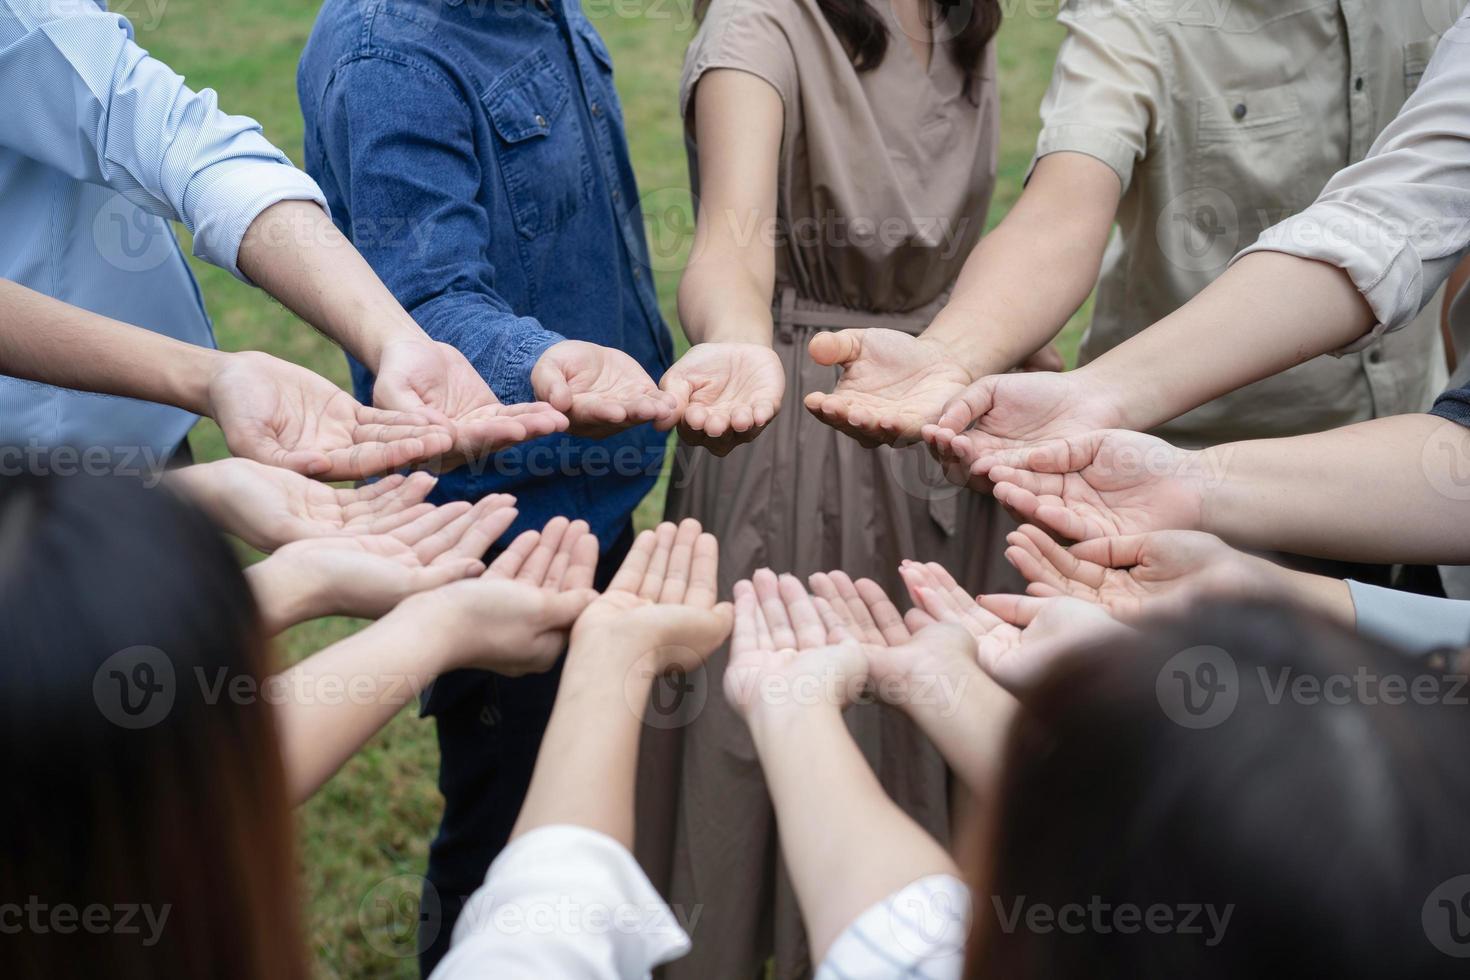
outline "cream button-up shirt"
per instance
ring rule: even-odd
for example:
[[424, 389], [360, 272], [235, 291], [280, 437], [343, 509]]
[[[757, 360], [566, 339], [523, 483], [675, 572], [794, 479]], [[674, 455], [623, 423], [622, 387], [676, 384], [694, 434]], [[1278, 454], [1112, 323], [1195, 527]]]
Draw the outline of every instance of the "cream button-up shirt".
[[[1091, 155], [1115, 169], [1125, 189], [1100, 279], [1093, 322], [1083, 343], [1082, 360], [1091, 360], [1183, 306], [1222, 273], [1236, 254], [1271, 226], [1309, 207], [1337, 172], [1363, 158], [1418, 85], [1439, 39], [1458, 19], [1465, 0], [1066, 0], [1059, 21], [1068, 29], [1043, 106], [1037, 157], [1067, 151]], [[1167, 424], [1160, 431], [1173, 441], [1194, 445], [1305, 433], [1425, 408], [1444, 380], [1436, 310], [1428, 310], [1412, 326], [1341, 358], [1322, 357], [1218, 399]]]

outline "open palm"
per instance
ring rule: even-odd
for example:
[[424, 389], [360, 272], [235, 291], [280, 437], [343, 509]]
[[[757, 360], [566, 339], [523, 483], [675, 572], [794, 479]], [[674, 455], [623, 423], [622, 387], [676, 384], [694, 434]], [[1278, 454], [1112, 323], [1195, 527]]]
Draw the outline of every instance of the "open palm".
[[325, 480], [350, 480], [380, 474], [437, 457], [449, 450], [453, 442], [448, 430], [421, 417], [366, 407], [334, 384], [304, 368], [255, 351], [233, 354], [209, 381], [209, 406], [232, 454]]
[[805, 406], [821, 420], [871, 446], [886, 443], [905, 445], [919, 440], [923, 426], [937, 422], [945, 406], [973, 380], [945, 349], [930, 341], [891, 329], [862, 329], [819, 334], [810, 343], [811, 357], [821, 365], [840, 365], [844, 371], [832, 393], [812, 392], [805, 397]]
[[705, 343], [692, 346], [664, 376], [659, 386], [677, 400], [680, 414], [679, 435], [684, 444], [704, 446], [718, 457], [755, 438], [779, 412], [785, 389], [785, 372], [778, 355], [767, 345], [748, 343]]
[[1159, 438], [1125, 430], [1103, 430], [1082, 436], [996, 453], [986, 475], [994, 484], [996, 498], [1026, 521], [1033, 521], [1073, 541], [1172, 529], [1194, 529], [1200, 526], [1204, 477], [1199, 454], [1175, 448]]
[[581, 341], [563, 341], [547, 349], [532, 370], [531, 381], [538, 397], [566, 415], [570, 422], [569, 431], [582, 436], [601, 437], [650, 421], [671, 429], [675, 418], [674, 399], [659, 390], [642, 366], [623, 351]]
[[1027, 592], [1035, 597], [1071, 596], [1099, 604], [1119, 619], [1132, 620], [1148, 614], [1179, 611], [1203, 594], [1242, 597], [1270, 596], [1273, 591], [1268, 562], [1237, 552], [1212, 534], [1189, 531], [1165, 531], [1121, 537], [1093, 539], [1065, 549], [1036, 526], [1027, 525], [1009, 536], [1006, 557], [1030, 583]]

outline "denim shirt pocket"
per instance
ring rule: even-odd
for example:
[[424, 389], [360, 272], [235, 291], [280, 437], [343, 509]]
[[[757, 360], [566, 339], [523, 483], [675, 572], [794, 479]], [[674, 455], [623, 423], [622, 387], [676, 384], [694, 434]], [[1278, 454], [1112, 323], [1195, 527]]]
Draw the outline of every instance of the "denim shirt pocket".
[[528, 240], [557, 229], [573, 217], [588, 198], [592, 181], [591, 166], [568, 79], [543, 51], [537, 51], [508, 70], [493, 82], [480, 98], [498, 136], [497, 157], [514, 222], [520, 235]]

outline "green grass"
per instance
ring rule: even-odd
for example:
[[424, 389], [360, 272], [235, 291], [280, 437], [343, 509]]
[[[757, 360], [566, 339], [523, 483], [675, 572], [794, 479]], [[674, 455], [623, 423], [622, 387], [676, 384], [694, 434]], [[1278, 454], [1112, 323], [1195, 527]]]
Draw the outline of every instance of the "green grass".
[[[308, 935], [318, 974], [325, 977], [415, 977], [414, 961], [383, 954], [383, 936], [364, 935], [358, 911], [379, 881], [421, 871], [440, 805], [435, 783], [437, 752], [431, 726], [405, 711], [300, 812], [300, 857], [309, 913]], [[303, 126], [295, 96], [295, 66], [314, 19], [316, 4], [295, 0], [127, 0], [113, 6], [136, 21], [139, 42], [183, 74], [195, 88], [216, 88], [224, 107], [260, 119], [268, 137], [300, 163]], [[683, 0], [599, 0], [588, 8], [614, 55], [634, 161], [643, 192], [688, 219], [687, 167], [676, 105], [681, 55], [693, 25]], [[1024, 5], [1013, 5], [1020, 13], [1003, 28], [1000, 45], [1003, 133], [1000, 179], [990, 220], [993, 226], [1017, 198], [1038, 129], [1037, 110], [1062, 31], [1048, 18], [1026, 17]], [[348, 373], [341, 352], [273, 302], [218, 270], [195, 263], [222, 348], [261, 349], [304, 365], [346, 386]], [[352, 620], [325, 620], [291, 630], [279, 645], [286, 659], [297, 660], [359, 627]], [[674, 323], [678, 262], [659, 263], [658, 294], [670, 323]], [[200, 459], [220, 458], [226, 452], [216, 427], [204, 421], [192, 436]], [[640, 522], [652, 522], [662, 508], [662, 482], [639, 512]], [[1082, 311], [1064, 335], [1063, 349], [1071, 361], [1087, 310]]]

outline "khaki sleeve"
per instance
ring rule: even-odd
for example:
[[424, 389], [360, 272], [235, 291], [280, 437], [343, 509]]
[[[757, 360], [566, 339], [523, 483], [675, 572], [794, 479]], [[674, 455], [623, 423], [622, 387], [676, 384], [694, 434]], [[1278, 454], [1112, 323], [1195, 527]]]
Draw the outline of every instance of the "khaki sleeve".
[[1157, 131], [1167, 87], [1154, 25], [1128, 0], [1100, 4], [1087, 0], [1067, 0], [1058, 19], [1067, 30], [1041, 110], [1043, 126], [1031, 168], [1045, 155], [1060, 152], [1077, 152], [1091, 156], [1110, 166], [1117, 174], [1126, 193], [1137, 164], [1143, 160]]
[[1347, 272], [1379, 321], [1370, 332], [1338, 353], [1360, 351], [1384, 333], [1409, 325], [1432, 299], [1470, 248], [1470, 103], [1464, 96], [1470, 85], [1470, 16], [1468, 12], [1440, 43], [1417, 91], [1376, 141], [1367, 158], [1337, 173], [1309, 209], [1266, 230], [1256, 243], [1242, 251], [1235, 260], [1253, 252], [1276, 251], [1337, 266]]
[[742, 70], [761, 78], [773, 87], [789, 110], [798, 96], [797, 68], [785, 8], [793, 11], [798, 5], [791, 0], [713, 0], [697, 33], [685, 55], [680, 90], [681, 116], [692, 125], [693, 92], [704, 72], [716, 69]]

